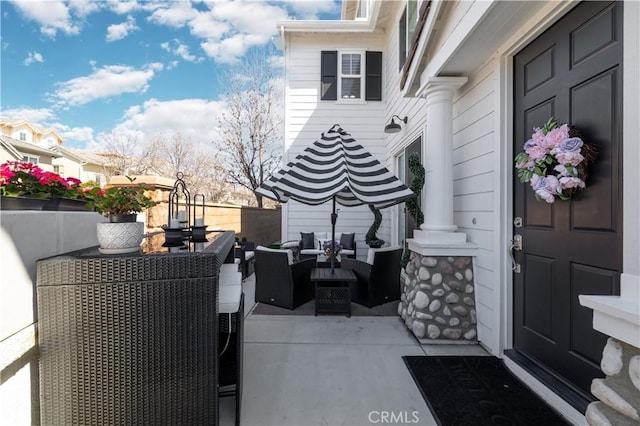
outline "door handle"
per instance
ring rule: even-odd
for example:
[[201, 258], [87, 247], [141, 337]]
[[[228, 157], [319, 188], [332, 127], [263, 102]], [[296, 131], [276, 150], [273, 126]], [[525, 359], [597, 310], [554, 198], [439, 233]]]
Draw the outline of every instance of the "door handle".
[[508, 253], [510, 257], [512, 264], [512, 270], [516, 273], [521, 273], [521, 264], [517, 263], [513, 252], [515, 250], [521, 251], [523, 247], [523, 243], [522, 236], [518, 234], [516, 234], [513, 239], [508, 249]]

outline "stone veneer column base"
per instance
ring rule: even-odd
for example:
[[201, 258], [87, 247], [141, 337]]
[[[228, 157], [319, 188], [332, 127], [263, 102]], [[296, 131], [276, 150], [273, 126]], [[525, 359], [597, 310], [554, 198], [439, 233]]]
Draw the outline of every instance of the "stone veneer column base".
[[424, 343], [477, 343], [477, 337], [474, 278], [473, 273], [473, 258], [469, 256], [425, 256], [412, 251], [409, 262], [402, 272], [403, 289], [398, 309], [399, 314], [413, 334]]
[[601, 368], [606, 375], [606, 379], [594, 379], [591, 386], [591, 393], [600, 400], [589, 405], [585, 414], [587, 422], [591, 425], [605, 426], [614, 425], [640, 425], [640, 349], [617, 340], [613, 338], [609, 338], [603, 352], [601, 363]]

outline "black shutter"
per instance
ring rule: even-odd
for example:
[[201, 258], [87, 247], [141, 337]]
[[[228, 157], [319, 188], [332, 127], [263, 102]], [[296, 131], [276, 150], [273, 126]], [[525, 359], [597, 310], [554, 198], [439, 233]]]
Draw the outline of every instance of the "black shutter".
[[337, 51], [321, 51], [321, 100], [337, 100]]
[[365, 96], [365, 100], [370, 101], [382, 101], [382, 52], [367, 52], [366, 54], [366, 67]]

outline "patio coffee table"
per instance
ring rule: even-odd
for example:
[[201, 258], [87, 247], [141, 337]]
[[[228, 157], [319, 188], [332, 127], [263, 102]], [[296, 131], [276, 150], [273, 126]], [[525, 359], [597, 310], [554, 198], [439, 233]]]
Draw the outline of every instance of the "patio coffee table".
[[351, 315], [351, 291], [350, 287], [351, 283], [357, 281], [356, 277], [352, 270], [336, 268], [332, 270], [331, 268], [314, 268], [311, 272], [310, 280], [315, 283], [315, 316], [319, 313], [335, 313], [346, 314], [349, 318]]

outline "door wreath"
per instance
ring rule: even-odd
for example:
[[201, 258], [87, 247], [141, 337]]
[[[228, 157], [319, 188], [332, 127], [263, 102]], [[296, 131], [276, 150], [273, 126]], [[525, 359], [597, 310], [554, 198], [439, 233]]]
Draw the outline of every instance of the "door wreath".
[[536, 199], [543, 200], [548, 203], [554, 203], [556, 199], [567, 200], [577, 191], [584, 189], [589, 167], [597, 155], [597, 150], [593, 144], [584, 143], [580, 136], [580, 132], [565, 123], [559, 126], [557, 121], [552, 117], [540, 128], [535, 128], [531, 138], [524, 143], [523, 150], [516, 155], [515, 164], [519, 180], [523, 183], [529, 183], [534, 191]]

